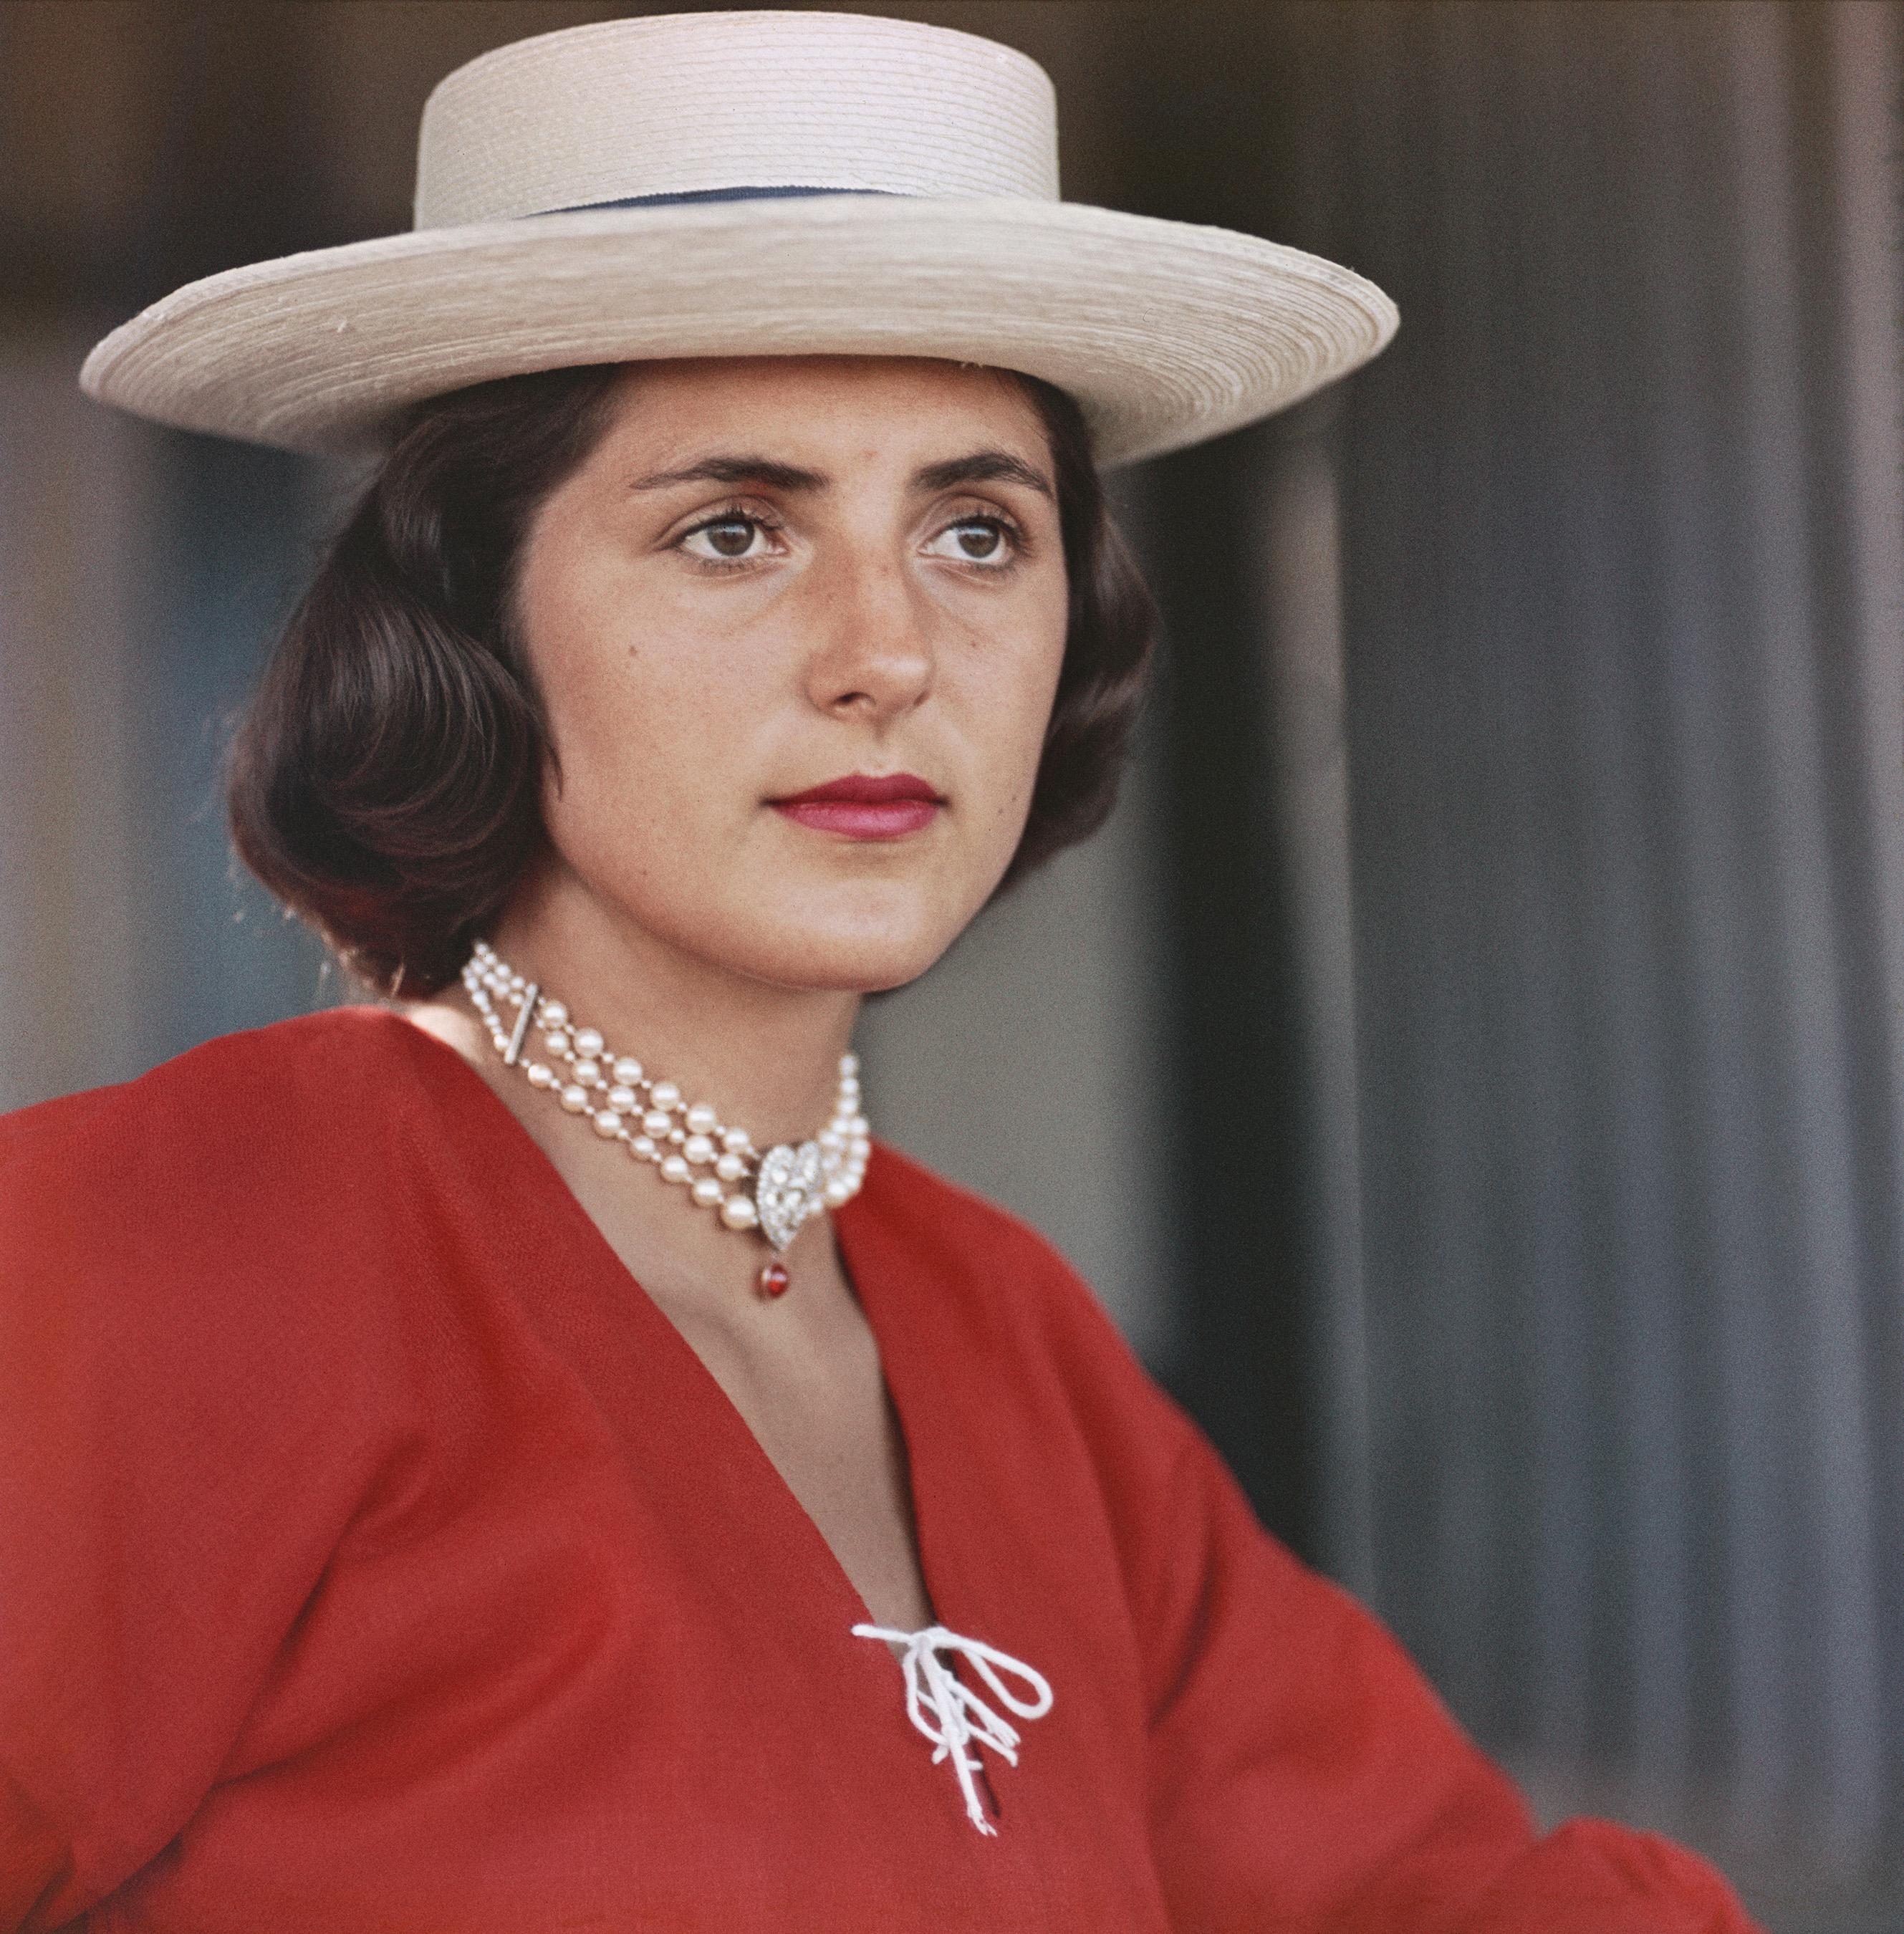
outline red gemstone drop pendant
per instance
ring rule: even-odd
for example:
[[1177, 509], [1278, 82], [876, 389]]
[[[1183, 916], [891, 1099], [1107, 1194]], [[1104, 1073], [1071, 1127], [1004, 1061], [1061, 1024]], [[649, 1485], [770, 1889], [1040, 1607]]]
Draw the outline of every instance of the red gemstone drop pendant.
[[791, 1279], [789, 1272], [782, 1263], [776, 1259], [765, 1264], [761, 1270], [758, 1279], [760, 1290], [763, 1294], [770, 1298], [777, 1298], [788, 1288]]

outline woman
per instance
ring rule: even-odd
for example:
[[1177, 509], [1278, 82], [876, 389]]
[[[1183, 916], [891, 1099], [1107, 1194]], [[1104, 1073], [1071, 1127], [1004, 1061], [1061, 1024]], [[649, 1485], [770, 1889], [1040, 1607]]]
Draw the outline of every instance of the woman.
[[1375, 352], [1393, 323], [1378, 291], [1286, 250], [1056, 203], [1047, 83], [1028, 62], [968, 36], [851, 17], [783, 14], [616, 22], [504, 48], [446, 81], [426, 112], [417, 234], [214, 278], [108, 338], [86, 366], [94, 393], [164, 419], [315, 449], [381, 438], [382, 462], [291, 624], [236, 749], [231, 806], [240, 852], [387, 1002], [213, 1042], [134, 1083], [31, 1110], [6, 1123], [0, 1369], [0, 1926], [292, 1930], [1743, 1928], [1722, 1881], [1664, 1842], [1589, 1823], [1545, 1839], [1376, 1625], [1264, 1535], [1205, 1441], [1143, 1375], [1064, 1264], [1021, 1226], [871, 1142], [849, 1039], [861, 996], [914, 978], [1004, 883], [1102, 818], [1149, 643], [1149, 607], [1106, 519], [1092, 457], [1135, 456], [1261, 415]]

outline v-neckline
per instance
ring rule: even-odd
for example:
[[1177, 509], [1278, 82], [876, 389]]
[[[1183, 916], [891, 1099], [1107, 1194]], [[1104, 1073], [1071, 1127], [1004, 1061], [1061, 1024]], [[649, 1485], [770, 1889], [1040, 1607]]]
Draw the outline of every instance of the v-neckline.
[[[526, 1172], [535, 1176], [553, 1216], [572, 1229], [577, 1248], [592, 1270], [673, 1357], [675, 1371], [694, 1386], [752, 1469], [754, 1480], [779, 1499], [794, 1532], [810, 1543], [827, 1588], [852, 1610], [849, 1624], [879, 1624], [826, 1536], [725, 1388], [685, 1336], [624, 1261], [550, 1157], [487, 1080], [450, 1044], [394, 1013], [389, 1017], [453, 1066], [454, 1077], [481, 1092], [478, 1113], [490, 1124], [493, 1134], [511, 1144]], [[880, 1274], [861, 1265], [869, 1261], [857, 1203], [830, 1214], [846, 1279], [873, 1336], [883, 1391], [899, 1433], [908, 1506], [916, 1554], [931, 1623], [943, 1622], [946, 1609], [935, 1555], [928, 1545], [927, 1523], [936, 1517], [923, 1508], [917, 1415], [893, 1374], [890, 1351], [891, 1309], [881, 1307], [885, 1285], [869, 1297], [866, 1285]], [[875, 1187], [881, 1153], [875, 1142], [866, 1185]]]

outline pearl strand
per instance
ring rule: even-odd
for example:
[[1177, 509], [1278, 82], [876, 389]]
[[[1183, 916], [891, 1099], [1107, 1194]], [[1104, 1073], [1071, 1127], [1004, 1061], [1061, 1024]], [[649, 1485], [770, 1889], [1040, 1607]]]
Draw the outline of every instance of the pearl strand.
[[[870, 1152], [869, 1124], [862, 1112], [857, 1056], [842, 1056], [835, 1110], [827, 1126], [802, 1148], [778, 1147], [761, 1155], [744, 1129], [725, 1126], [706, 1104], [688, 1104], [676, 1083], [652, 1079], [637, 1059], [611, 1053], [598, 1029], [574, 1025], [565, 1004], [545, 996], [479, 939], [460, 978], [499, 1054], [521, 1066], [532, 1087], [553, 1094], [565, 1112], [588, 1117], [598, 1136], [622, 1143], [632, 1158], [655, 1165], [664, 1181], [685, 1187], [695, 1205], [715, 1212], [729, 1229], [759, 1231], [779, 1254], [811, 1214], [845, 1205], [859, 1191]], [[775, 1262], [762, 1272], [762, 1287], [773, 1294], [785, 1286], [785, 1270]], [[540, 1032], [543, 1059], [520, 1053], [529, 1026]], [[514, 1002], [517, 1011], [513, 1031], [498, 1013], [498, 1001]], [[763, 1192], [763, 1164], [773, 1167]]]

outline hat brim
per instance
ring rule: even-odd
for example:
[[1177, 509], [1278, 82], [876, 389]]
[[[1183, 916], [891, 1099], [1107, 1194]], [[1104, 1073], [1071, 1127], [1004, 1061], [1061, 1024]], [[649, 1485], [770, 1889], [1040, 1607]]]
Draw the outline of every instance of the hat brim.
[[585, 363], [700, 356], [842, 354], [938, 357], [1017, 369], [1058, 384], [1081, 404], [1102, 464], [1125, 462], [1186, 446], [1285, 408], [1373, 357], [1394, 333], [1398, 314], [1381, 290], [1338, 264], [1257, 237], [1073, 203], [1021, 199], [944, 200], [850, 194], [583, 211], [405, 233], [252, 264], [186, 285], [112, 333], [86, 359], [80, 381], [91, 396], [162, 423], [312, 454], [374, 450], [402, 410], [421, 399], [498, 376]]

